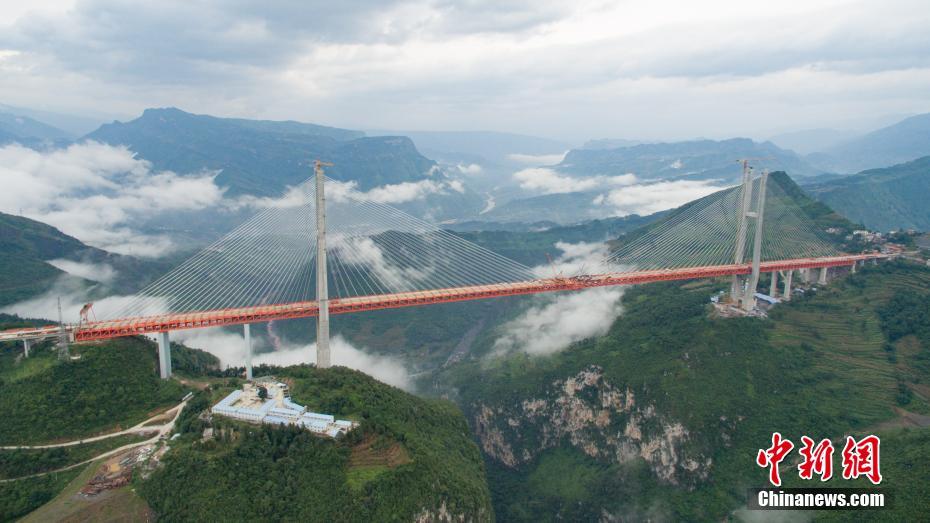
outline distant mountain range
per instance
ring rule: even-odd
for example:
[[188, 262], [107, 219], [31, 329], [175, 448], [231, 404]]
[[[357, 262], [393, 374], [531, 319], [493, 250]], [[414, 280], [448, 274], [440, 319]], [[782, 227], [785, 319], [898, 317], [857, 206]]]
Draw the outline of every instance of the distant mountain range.
[[4, 111], [0, 105], [0, 145], [15, 142], [31, 147], [38, 148], [49, 146], [59, 146], [68, 144], [74, 136], [67, 132], [29, 117], [20, 114]]
[[383, 131], [366, 131], [370, 136], [397, 135], [406, 136], [413, 140], [419, 150], [429, 157], [440, 161], [503, 165], [520, 163], [514, 160], [513, 155], [531, 155], [535, 156], [560, 154], [570, 149], [571, 145], [562, 141], [526, 135], [511, 133], [487, 131]]
[[885, 231], [913, 228], [920, 230], [930, 230], [930, 155], [919, 159], [885, 168], [868, 170], [853, 175], [810, 184], [804, 187], [811, 195], [853, 220], [864, 224], [870, 228]]
[[800, 154], [805, 155], [825, 150], [862, 135], [856, 131], [822, 128], [820, 129], [812, 129], [790, 132], [772, 136], [769, 140], [782, 148], [794, 151]]
[[[436, 163], [419, 153], [411, 139], [403, 136], [366, 137], [363, 132], [290, 121], [270, 121], [235, 119], [191, 114], [175, 108], [147, 109], [140, 117], [129, 122], [107, 124], [83, 138], [115, 145], [126, 145], [158, 169], [185, 173], [203, 170], [218, 170], [217, 184], [228, 188], [228, 195], [278, 196], [288, 187], [298, 184], [311, 176], [313, 160], [318, 159], [334, 163], [325, 170], [330, 178], [342, 181], [354, 181], [362, 191], [382, 186], [429, 180], [440, 182], [448, 181], [446, 174]], [[407, 211], [439, 220], [476, 213], [484, 205], [481, 197], [474, 192], [449, 190], [400, 205]]]
[[868, 169], [887, 167], [930, 155], [930, 112], [908, 118], [897, 123], [844, 142], [808, 156], [809, 161], [824, 170], [843, 173], [853, 173]]
[[221, 170], [216, 183], [229, 188], [230, 194], [277, 195], [287, 186], [297, 184], [312, 175], [312, 160], [319, 159], [336, 163], [328, 172], [330, 177], [341, 180], [355, 180], [365, 189], [384, 184], [423, 179], [434, 163], [418, 153], [410, 140], [402, 137], [365, 138], [361, 132], [290, 121], [279, 122], [225, 118], [191, 114], [174, 108], [146, 109], [139, 118], [125, 123], [117, 122], [105, 125], [82, 138], [115, 145], [127, 145], [159, 170], [170, 170], [181, 173], [203, 170]]
[[741, 171], [738, 160], [742, 158], [761, 158], [754, 164], [773, 170], [785, 170], [796, 176], [813, 176], [822, 173], [794, 152], [782, 149], [770, 142], [755, 142], [745, 137], [719, 141], [711, 140], [699, 140], [669, 143], [644, 144], [608, 149], [577, 149], [570, 151], [562, 162], [555, 167], [559, 172], [580, 175], [618, 175], [633, 172], [638, 178], [650, 180], [663, 179], [715, 179], [736, 180]]

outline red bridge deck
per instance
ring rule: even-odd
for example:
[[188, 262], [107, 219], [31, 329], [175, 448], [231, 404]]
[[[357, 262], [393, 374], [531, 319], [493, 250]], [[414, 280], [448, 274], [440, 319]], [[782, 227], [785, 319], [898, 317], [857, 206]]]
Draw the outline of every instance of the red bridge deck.
[[[482, 299], [497, 297], [574, 290], [605, 286], [639, 284], [662, 281], [680, 280], [748, 274], [752, 271], [749, 263], [689, 268], [611, 273], [565, 278], [540, 279], [522, 282], [462, 287], [336, 299], [330, 299], [330, 314], [339, 314]], [[76, 341], [95, 340], [167, 331], [202, 328], [296, 318], [312, 317], [318, 315], [318, 304], [314, 301], [293, 303], [130, 318], [95, 322], [69, 328]], [[882, 254], [864, 254], [819, 258], [810, 258], [763, 262], [760, 268], [761, 272], [795, 269], [848, 266], [858, 261], [888, 257]], [[0, 333], [0, 340], [48, 337], [58, 330], [56, 326], [33, 329], [22, 329]]]

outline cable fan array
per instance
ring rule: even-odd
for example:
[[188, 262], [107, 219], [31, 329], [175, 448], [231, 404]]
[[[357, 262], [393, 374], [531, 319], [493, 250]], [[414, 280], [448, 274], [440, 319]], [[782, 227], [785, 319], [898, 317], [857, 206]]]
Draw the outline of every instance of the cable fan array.
[[[292, 189], [280, 199], [263, 203], [265, 208], [248, 221], [140, 291], [111, 318], [201, 311], [315, 300], [316, 215], [315, 186], [312, 179]], [[369, 199], [350, 185], [326, 178], [327, 252], [329, 292], [331, 298], [349, 297], [532, 280], [532, 270], [392, 207]]]
[[[537, 278], [532, 269], [490, 251], [356, 191], [353, 185], [326, 179], [327, 246], [329, 294], [332, 299], [529, 281]], [[309, 301], [315, 299], [315, 260], [317, 243], [315, 189], [312, 178], [277, 200], [267, 201], [254, 217], [140, 291], [113, 318], [202, 311]], [[587, 273], [688, 268], [731, 264], [751, 260], [755, 220], [749, 219], [743, 260], [734, 260], [743, 187], [738, 186], [703, 197], [676, 210], [655, 225], [621, 238], [622, 244], [597, 267], [587, 267]], [[767, 178], [761, 257], [763, 261], [836, 255], [838, 251], [775, 177]], [[761, 187], [761, 176], [748, 186], [752, 210]]]
[[[736, 260], [736, 244], [743, 187], [735, 186], [694, 201], [678, 209], [654, 226], [620, 240], [624, 243], [607, 258], [605, 269], [613, 272], [670, 269], [732, 264], [751, 260], [755, 229], [755, 219], [748, 220], [744, 254], [742, 260]], [[766, 187], [761, 254], [762, 261], [837, 255], [839, 252], [805, 212], [780, 184], [777, 178], [769, 177]], [[762, 178], [758, 177], [749, 185], [751, 210], [755, 209]]]

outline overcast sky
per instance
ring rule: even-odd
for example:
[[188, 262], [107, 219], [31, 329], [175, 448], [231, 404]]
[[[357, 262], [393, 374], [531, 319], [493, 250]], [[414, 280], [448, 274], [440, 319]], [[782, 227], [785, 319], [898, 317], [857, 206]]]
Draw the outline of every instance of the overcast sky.
[[115, 0], [0, 2], [0, 103], [49, 110], [128, 119], [147, 107], [174, 106], [193, 112], [230, 116], [300, 120], [346, 127], [421, 130], [500, 130], [579, 140], [590, 138], [673, 139], [743, 135], [759, 138], [783, 131], [818, 127], [867, 128], [895, 117], [930, 111], [930, 8], [925, 0], [635, 1], [453, 0], [316, 0], [253, 2], [241, 0], [162, 0], [144, 3]]

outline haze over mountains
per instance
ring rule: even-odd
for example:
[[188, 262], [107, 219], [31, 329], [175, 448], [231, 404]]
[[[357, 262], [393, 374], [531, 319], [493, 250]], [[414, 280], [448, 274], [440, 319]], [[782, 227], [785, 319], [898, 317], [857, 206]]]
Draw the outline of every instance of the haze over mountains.
[[[773, 139], [782, 145], [793, 144], [807, 155], [783, 148], [770, 141], [759, 142], [744, 138], [648, 143], [625, 139], [596, 139], [579, 146], [546, 138], [499, 132], [358, 131], [292, 121], [266, 121], [196, 115], [174, 108], [148, 109], [137, 119], [106, 124], [80, 138], [23, 114], [0, 113], [0, 143], [20, 143], [36, 149], [49, 150], [90, 140], [128, 148], [140, 159], [149, 162], [153, 172], [210, 175], [225, 199], [275, 196], [310, 177], [312, 158], [335, 163], [327, 172], [331, 178], [352, 183], [358, 191], [372, 191], [372, 196], [434, 221], [484, 221], [521, 227], [521, 223], [549, 222], [569, 224], [614, 216], [646, 215], [670, 208], [736, 182], [741, 168], [736, 159], [753, 157], [756, 167], [785, 171], [797, 178], [832, 177], [861, 167], [888, 166], [930, 154], [930, 115], [919, 115], [851, 139], [848, 133], [823, 129], [784, 134]], [[895, 211], [873, 223], [909, 227], [922, 222], [904, 218], [905, 213]], [[166, 217], [150, 226], [180, 231], [179, 224]], [[923, 195], [922, 178], [917, 175], [910, 194]], [[222, 230], [212, 211], [205, 221]], [[816, 190], [819, 195], [831, 192], [825, 185]], [[832, 201], [842, 208], [838, 191]]]

